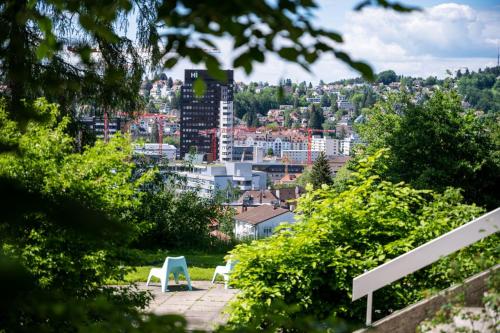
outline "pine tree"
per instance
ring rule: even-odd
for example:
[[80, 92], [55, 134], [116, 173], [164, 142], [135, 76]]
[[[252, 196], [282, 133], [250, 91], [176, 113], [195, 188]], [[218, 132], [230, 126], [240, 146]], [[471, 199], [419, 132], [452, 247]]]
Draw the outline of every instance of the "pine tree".
[[172, 77], [169, 77], [167, 82], [167, 86], [168, 88], [172, 88], [173, 86], [173, 81]]
[[320, 108], [317, 108], [313, 103], [310, 113], [309, 123], [309, 127], [313, 129], [322, 129], [322, 125], [324, 121], [324, 117]]
[[316, 189], [320, 188], [323, 183], [329, 185], [333, 184], [333, 180], [330, 167], [328, 161], [324, 152], [322, 151], [316, 160], [313, 165], [310, 177], [313, 188]]

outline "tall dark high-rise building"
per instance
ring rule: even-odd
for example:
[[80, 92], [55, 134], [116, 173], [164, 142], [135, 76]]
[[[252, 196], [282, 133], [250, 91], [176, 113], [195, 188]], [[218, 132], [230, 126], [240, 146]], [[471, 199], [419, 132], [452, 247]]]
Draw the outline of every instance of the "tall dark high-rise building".
[[[204, 130], [218, 129], [219, 134], [223, 140], [225, 151], [220, 150], [219, 147], [221, 140], [217, 136], [217, 146], [216, 148], [217, 156], [224, 156], [223, 160], [229, 159], [226, 150], [232, 151], [232, 141], [227, 138], [229, 132], [232, 139], [233, 87], [233, 70], [226, 70], [227, 81], [221, 82], [215, 79], [211, 78], [206, 70], [189, 69], [185, 71], [184, 83], [181, 89], [180, 135], [180, 157], [182, 158], [188, 153], [192, 146], [199, 153], [212, 153], [211, 140], [210, 135], [204, 135], [198, 132]], [[206, 85], [206, 89], [203, 97], [196, 97], [193, 86], [195, 82], [199, 77], [203, 79]], [[227, 126], [232, 127], [228, 131]]]

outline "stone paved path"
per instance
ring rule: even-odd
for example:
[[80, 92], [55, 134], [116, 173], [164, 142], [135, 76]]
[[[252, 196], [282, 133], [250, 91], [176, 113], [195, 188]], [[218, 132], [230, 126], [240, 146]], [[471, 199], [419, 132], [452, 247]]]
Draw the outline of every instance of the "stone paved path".
[[225, 322], [227, 318], [222, 312], [227, 303], [235, 296], [238, 290], [232, 289], [224, 289], [224, 285], [220, 282], [212, 285], [210, 281], [192, 281], [192, 291], [188, 291], [185, 281], [180, 281], [180, 285], [176, 285], [172, 280], [169, 284], [169, 292], [161, 293], [161, 288], [159, 283], [151, 283], [149, 287], [146, 287], [145, 283], [138, 284], [138, 288], [150, 291], [155, 298], [150, 304], [148, 311], [158, 314], [180, 314], [184, 316], [188, 322], [188, 329], [202, 329], [208, 331], [212, 330], [218, 325]]

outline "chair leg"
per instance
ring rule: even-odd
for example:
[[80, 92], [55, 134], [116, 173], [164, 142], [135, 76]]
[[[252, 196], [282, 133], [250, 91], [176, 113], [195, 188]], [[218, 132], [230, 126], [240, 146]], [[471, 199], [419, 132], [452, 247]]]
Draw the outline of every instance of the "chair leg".
[[214, 284], [217, 274], [217, 269], [214, 273], [211, 283]]
[[224, 278], [224, 289], [228, 289], [229, 276], [228, 276], [224, 274], [223, 276]]
[[166, 274], [161, 280], [162, 282], [162, 292], [166, 292], [168, 291], [168, 287], [170, 271], [168, 270], [167, 269]]
[[178, 284], [179, 284], [179, 272], [175, 272], [174, 274], [173, 272], [175, 283]]
[[191, 291], [192, 289], [190, 277], [188, 272], [187, 267], [183, 267], [185, 277], [187, 281], [188, 285], [188, 289]]
[[153, 275], [152, 276], [152, 272], [150, 272], [147, 280], [146, 286], [149, 286], [150, 281]]

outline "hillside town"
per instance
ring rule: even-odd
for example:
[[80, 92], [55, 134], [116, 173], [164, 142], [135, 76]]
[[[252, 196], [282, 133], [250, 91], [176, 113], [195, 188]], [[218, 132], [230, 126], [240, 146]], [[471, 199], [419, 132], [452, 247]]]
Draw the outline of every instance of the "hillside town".
[[500, 190], [500, 6], [492, 0], [456, 2], [363, 0], [252, 1], [82, 0], [0, 0], [0, 210], [0, 332], [152, 332], [383, 333], [495, 333], [500, 332]]

